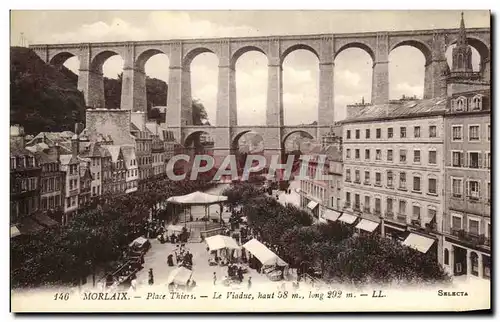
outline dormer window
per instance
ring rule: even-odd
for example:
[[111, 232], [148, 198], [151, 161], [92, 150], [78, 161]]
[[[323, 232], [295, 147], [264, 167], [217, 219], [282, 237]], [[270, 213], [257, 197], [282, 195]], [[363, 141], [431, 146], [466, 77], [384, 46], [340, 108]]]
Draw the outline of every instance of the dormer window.
[[463, 97], [459, 97], [456, 101], [456, 109], [457, 111], [461, 111], [465, 110], [466, 103], [466, 99]]
[[472, 101], [472, 110], [481, 110], [482, 108], [482, 96], [480, 95], [475, 95]]

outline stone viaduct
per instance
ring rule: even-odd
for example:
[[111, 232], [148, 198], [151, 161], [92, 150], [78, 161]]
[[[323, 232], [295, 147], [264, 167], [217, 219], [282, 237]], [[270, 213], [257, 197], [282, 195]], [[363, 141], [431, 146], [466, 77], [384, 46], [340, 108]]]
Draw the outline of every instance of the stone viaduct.
[[[118, 54], [124, 59], [121, 108], [136, 111], [146, 111], [145, 64], [149, 58], [158, 53], [165, 53], [170, 60], [169, 85], [166, 119], [166, 126], [173, 131], [177, 140], [183, 144], [199, 133], [206, 132], [214, 138], [215, 154], [225, 154], [237, 144], [239, 137], [251, 130], [262, 135], [266, 151], [276, 153], [281, 150], [288, 135], [295, 132], [303, 132], [312, 137], [318, 138], [329, 130], [334, 121], [334, 63], [336, 56], [346, 49], [355, 47], [366, 51], [373, 61], [372, 104], [386, 103], [389, 99], [389, 74], [388, 69], [389, 55], [392, 50], [401, 46], [411, 46], [420, 50], [425, 58], [424, 98], [443, 96], [446, 90], [446, 81], [443, 75], [448, 68], [445, 53], [448, 47], [456, 42], [459, 29], [426, 30], [279, 36], [235, 38], [200, 39], [92, 43], [50, 44], [29, 46], [46, 62], [58, 66], [73, 56], [78, 56], [80, 63], [78, 87], [84, 94], [87, 107], [104, 107], [104, 94], [102, 66], [107, 59]], [[283, 126], [283, 97], [282, 64], [288, 54], [299, 49], [309, 50], [317, 57], [319, 66], [318, 126]], [[257, 51], [265, 54], [268, 60], [268, 73], [266, 119], [266, 126], [237, 126], [235, 65], [239, 57], [249, 51]], [[214, 126], [192, 126], [190, 64], [197, 55], [206, 52], [214, 53], [219, 60], [216, 120]], [[468, 28], [467, 33], [468, 43], [479, 52], [481, 59], [481, 72], [484, 78], [490, 78], [490, 28]]]

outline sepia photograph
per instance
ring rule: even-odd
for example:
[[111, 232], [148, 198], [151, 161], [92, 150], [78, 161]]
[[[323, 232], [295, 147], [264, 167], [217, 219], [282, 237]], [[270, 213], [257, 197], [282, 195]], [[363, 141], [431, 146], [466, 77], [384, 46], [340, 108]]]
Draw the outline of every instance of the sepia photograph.
[[488, 10], [276, 10], [176, 11], [142, 10], [10, 10], [10, 311], [14, 313], [41, 312], [239, 312], [368, 312], [491, 311], [492, 246], [491, 121], [492, 13]]

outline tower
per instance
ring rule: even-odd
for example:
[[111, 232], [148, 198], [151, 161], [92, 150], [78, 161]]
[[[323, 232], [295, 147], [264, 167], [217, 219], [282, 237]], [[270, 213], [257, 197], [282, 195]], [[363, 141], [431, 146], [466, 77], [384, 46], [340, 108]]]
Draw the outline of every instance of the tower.
[[452, 72], [459, 72], [468, 73], [473, 72], [472, 65], [472, 50], [468, 43], [466, 35], [463, 12], [461, 14], [461, 18], [459, 34], [456, 46], [452, 51]]

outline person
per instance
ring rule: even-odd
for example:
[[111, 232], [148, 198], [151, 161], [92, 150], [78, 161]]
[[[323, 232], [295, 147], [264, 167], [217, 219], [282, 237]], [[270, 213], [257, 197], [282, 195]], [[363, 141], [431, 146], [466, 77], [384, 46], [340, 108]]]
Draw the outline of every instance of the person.
[[249, 276], [247, 286], [248, 289], [250, 289], [252, 284], [251, 280], [251, 276]]
[[153, 285], [154, 283], [154, 279], [153, 270], [151, 267], [149, 270], [149, 282], [148, 280], [149, 285]]
[[243, 271], [241, 267], [239, 267], [238, 270], [238, 278], [240, 282], [240, 284], [243, 280]]
[[170, 267], [174, 266], [173, 259], [173, 255], [171, 254], [169, 254], [167, 260], [167, 262]]
[[213, 285], [216, 285], [217, 277], [216, 276], [216, 272], [213, 272]]
[[137, 290], [137, 279], [136, 274], [133, 274], [131, 278], [131, 285], [130, 289], [133, 293], [134, 292]]

